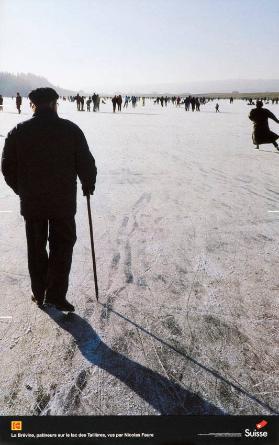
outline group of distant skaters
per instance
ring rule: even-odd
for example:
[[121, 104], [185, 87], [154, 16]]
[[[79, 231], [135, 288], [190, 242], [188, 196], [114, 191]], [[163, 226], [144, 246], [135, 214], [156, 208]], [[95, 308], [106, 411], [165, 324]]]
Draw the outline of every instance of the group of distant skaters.
[[[190, 109], [194, 112], [195, 111], [199, 112], [200, 110], [200, 106], [205, 104], [211, 99], [204, 97], [195, 97], [190, 95], [185, 98], [184, 99], [179, 96], [175, 96], [171, 97], [165, 96], [158, 97], [154, 100], [154, 104], [161, 104], [162, 107], [167, 106], [169, 102], [172, 102], [172, 104], [177, 106], [178, 108], [182, 105], [186, 106], [185, 107], [185, 111], [189, 111]], [[216, 103], [215, 108], [216, 112], [219, 112], [219, 105], [220, 104]]]
[[[93, 106], [92, 111], [95, 112], [99, 111], [101, 98], [98, 94], [95, 93], [87, 99], [86, 98], [85, 96], [80, 96], [78, 93], [76, 96], [72, 97], [72, 101], [76, 101], [77, 107], [77, 111], [84, 111], [84, 107], [86, 102], [87, 111], [91, 112], [91, 103]], [[105, 103], [104, 100], [103, 103]]]
[[[259, 145], [263, 144], [272, 143], [277, 150], [279, 150], [278, 142], [276, 142], [279, 136], [270, 130], [268, 123], [268, 119], [271, 119], [279, 124], [279, 121], [274, 114], [267, 109], [263, 107], [263, 102], [257, 99], [256, 108], [252, 109], [249, 115], [249, 119], [254, 123], [254, 128], [252, 136], [252, 139], [256, 149], [259, 149]], [[184, 104], [186, 112], [190, 110], [199, 112], [201, 103], [203, 105], [207, 103], [207, 101], [212, 100], [212, 98], [200, 97], [195, 97], [190, 95], [183, 99], [179, 96], [175, 96], [171, 97], [165, 96], [158, 97], [154, 100], [154, 104], [161, 104], [162, 107], [166, 106], [170, 101], [174, 105], [179, 106]], [[90, 105], [93, 101], [93, 111], [99, 111], [100, 99], [99, 95], [94, 93], [93, 96], [86, 101], [87, 107], [87, 111], [90, 111]], [[111, 100], [113, 107], [113, 114], [116, 110], [121, 112], [123, 100], [121, 95], [114, 95]], [[135, 107], [140, 98], [135, 96], [130, 97], [126, 95], [123, 108], [127, 108], [130, 101], [133, 107]], [[84, 97], [78, 94], [75, 98], [78, 110], [84, 110]], [[215, 105], [215, 113], [220, 112], [218, 101]], [[279, 98], [272, 98], [272, 104], [278, 104]], [[248, 101], [248, 105], [253, 105], [255, 104], [251, 98]], [[229, 99], [231, 105], [235, 99], [231, 96]], [[142, 97], [142, 105], [145, 106], [145, 97]]]
[[[92, 112], [96, 112], [100, 110], [100, 103], [106, 104], [105, 98], [100, 98], [99, 94], [94, 93], [93, 95], [88, 97], [77, 94], [76, 96], [70, 96], [68, 99], [72, 102], [76, 102], [77, 106], [77, 111], [85, 111], [84, 106], [86, 105], [86, 109], [89, 113], [91, 110], [91, 103], [92, 105]], [[111, 99], [114, 114], [116, 111], [122, 111], [123, 99], [121, 95], [114, 95]], [[123, 108], [127, 108], [130, 101], [134, 108], [139, 100], [136, 96], [130, 96], [132, 97], [126, 95], [124, 101]], [[142, 101], [142, 105], [145, 106], [145, 99], [143, 96]], [[67, 100], [64, 96], [62, 100]]]
[[200, 106], [202, 102], [202, 98], [189, 96], [184, 99], [183, 100], [180, 96], [176, 97], [174, 96], [171, 98], [167, 96], [160, 96], [162, 97], [157, 97], [154, 102], [156, 104], [161, 104], [162, 107], [167, 106], [167, 104], [171, 101], [173, 105], [179, 106], [184, 104], [185, 106], [185, 110], [189, 112], [190, 108], [194, 111], [200, 111]]
[[[270, 99], [268, 97], [261, 99], [266, 103], [264, 104], [269, 104], [271, 100], [272, 105], [273, 104], [278, 104], [279, 102], [279, 97], [274, 97]], [[248, 105], [256, 105], [256, 104], [252, 98], [250, 98], [246, 100], [248, 100], [247, 106]]]
[[[18, 92], [16, 95], [16, 107], [18, 111], [18, 115], [19, 114], [21, 113], [22, 99], [21, 95]], [[3, 97], [1, 93], [0, 96], [0, 111], [3, 111]], [[12, 99], [14, 98], [13, 96]]]
[[[121, 111], [122, 109], [122, 107], [123, 99], [121, 95], [114, 95], [112, 99], [111, 99], [113, 107], [113, 112], [115, 112], [117, 107], [117, 111]], [[134, 109], [137, 103], [140, 99], [135, 96], [131, 96], [131, 97], [126, 95], [124, 101], [123, 109], [124, 108], [128, 108], [128, 105], [130, 101], [133, 107]], [[142, 104], [144, 107], [145, 103], [145, 99], [143, 96], [142, 100]]]
[[[263, 107], [264, 104], [262, 100], [257, 100], [256, 103], [250, 98], [243, 98], [247, 101], [247, 105], [256, 105], [256, 108], [252, 109], [249, 115], [249, 119], [253, 122], [254, 126], [252, 137], [252, 139], [256, 149], [259, 149], [259, 145], [272, 143], [279, 152], [278, 142], [276, 142], [279, 137], [277, 134], [270, 130], [268, 123], [268, 118], [279, 124], [279, 121], [271, 111]], [[179, 96], [167, 97], [169, 96], [160, 96], [162, 97], [153, 98], [155, 104], [161, 104], [162, 107], [166, 106], [169, 102], [177, 106], [184, 105], [186, 111], [200, 111], [200, 105], [205, 104], [214, 98], [210, 98], [189, 96], [183, 99]], [[92, 111], [99, 111], [101, 99], [99, 95], [95, 93], [87, 98], [78, 94], [75, 96], [69, 96], [68, 100], [72, 102], [76, 101], [78, 111], [84, 111], [85, 102], [87, 107], [87, 111], [91, 111], [91, 103], [93, 106]], [[130, 101], [134, 108], [141, 99], [143, 107], [145, 104], [146, 97], [129, 96], [127, 94], [124, 99], [124, 103], [123, 108], [127, 108]], [[114, 95], [111, 99], [114, 113], [122, 110], [123, 99], [121, 95]], [[16, 108], [19, 114], [21, 113], [22, 99], [20, 93], [17, 93], [15, 98]], [[270, 99], [273, 104], [279, 104], [279, 97], [274, 97]], [[0, 93], [0, 111], [3, 111], [3, 97]], [[217, 102], [215, 106], [215, 111], [219, 113], [219, 103]], [[230, 96], [229, 102], [233, 104], [234, 98]], [[269, 99], [264, 97], [265, 102], [269, 104]], [[102, 103], [106, 103], [102, 97]], [[66, 100], [65, 96], [62, 100]]]

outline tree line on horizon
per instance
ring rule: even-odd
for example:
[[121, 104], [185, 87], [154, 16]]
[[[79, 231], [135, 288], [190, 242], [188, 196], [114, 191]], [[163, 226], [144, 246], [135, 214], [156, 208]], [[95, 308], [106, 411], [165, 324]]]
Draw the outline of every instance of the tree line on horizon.
[[46, 78], [29, 73], [22, 73], [14, 74], [7, 72], [0, 72], [0, 93], [2, 96], [11, 97], [15, 96], [18, 91], [22, 96], [27, 97], [30, 92], [34, 89], [42, 87], [49, 87], [55, 89], [59, 95], [64, 96], [75, 95], [76, 92], [69, 90], [64, 89], [54, 85], [49, 82]]

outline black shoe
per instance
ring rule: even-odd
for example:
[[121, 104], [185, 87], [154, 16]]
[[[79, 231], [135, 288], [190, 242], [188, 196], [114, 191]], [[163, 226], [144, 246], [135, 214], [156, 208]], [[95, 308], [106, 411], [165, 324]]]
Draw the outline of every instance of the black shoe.
[[57, 310], [69, 312], [74, 312], [75, 310], [74, 306], [71, 304], [65, 299], [66, 300], [59, 301], [55, 301], [47, 300], [46, 299], [45, 304], [54, 306]]
[[75, 311], [75, 307], [66, 300], [63, 301], [55, 304], [56, 309], [60, 310], [61, 311], [73, 312]]
[[44, 298], [39, 298], [33, 295], [32, 294], [31, 299], [32, 301], [37, 304], [37, 305], [40, 309], [42, 307], [44, 302]]

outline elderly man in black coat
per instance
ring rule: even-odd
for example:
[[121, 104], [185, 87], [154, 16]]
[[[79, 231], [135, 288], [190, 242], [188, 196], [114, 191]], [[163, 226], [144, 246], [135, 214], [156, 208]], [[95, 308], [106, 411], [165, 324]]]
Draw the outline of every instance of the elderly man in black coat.
[[254, 123], [254, 130], [252, 136], [253, 143], [255, 144], [255, 148], [259, 149], [259, 144], [264, 144], [271, 143], [279, 150], [278, 145], [276, 141], [278, 139], [278, 135], [270, 130], [268, 123], [269, 118], [273, 120], [277, 123], [279, 123], [279, 121], [273, 113], [269, 110], [263, 107], [263, 102], [259, 100], [256, 103], [256, 108], [252, 109], [249, 115], [249, 119]]
[[[81, 182], [84, 195], [93, 194], [95, 185], [97, 171], [94, 158], [91, 153], [84, 135], [80, 128], [70, 121], [60, 118], [57, 114], [57, 103], [58, 95], [52, 88], [40, 88], [30, 92], [29, 97], [34, 113], [32, 118], [17, 125], [7, 136], [2, 155], [2, 171], [6, 182], [20, 198], [21, 212], [25, 219], [28, 256], [28, 264], [33, 294], [32, 299], [40, 306], [44, 303], [52, 304], [61, 310], [73, 311], [75, 307], [66, 300], [66, 295], [68, 287], [68, 279], [71, 267], [73, 247], [76, 240], [76, 229], [75, 224], [77, 175]], [[49, 255], [46, 249], [49, 240]]]

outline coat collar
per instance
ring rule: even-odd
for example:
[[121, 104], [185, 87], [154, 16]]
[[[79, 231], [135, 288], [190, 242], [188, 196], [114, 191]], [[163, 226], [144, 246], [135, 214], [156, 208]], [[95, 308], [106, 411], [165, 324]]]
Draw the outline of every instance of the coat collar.
[[57, 112], [54, 111], [49, 108], [43, 108], [41, 109], [37, 109], [33, 115], [33, 117], [51, 118], [58, 118], [58, 116]]

